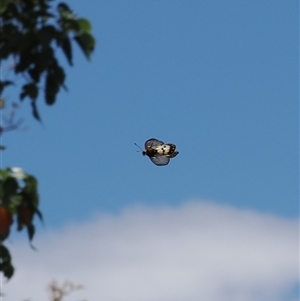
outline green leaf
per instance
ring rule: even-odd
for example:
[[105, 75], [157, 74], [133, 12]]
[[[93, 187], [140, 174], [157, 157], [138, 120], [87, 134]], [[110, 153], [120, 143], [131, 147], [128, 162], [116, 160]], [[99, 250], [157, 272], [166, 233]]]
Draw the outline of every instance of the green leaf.
[[75, 40], [78, 44], [87, 58], [89, 61], [90, 59], [90, 55], [93, 51], [95, 47], [95, 40], [93, 36], [87, 33], [81, 33], [83, 34], [78, 35], [75, 37], [74, 38]]
[[24, 180], [24, 181], [26, 185], [24, 189], [27, 192], [25, 193], [37, 192], [38, 182], [36, 178], [34, 176], [30, 175], [27, 174], [27, 176]]
[[67, 4], [62, 2], [63, 3], [60, 3], [57, 7], [57, 9], [59, 13], [61, 18], [64, 19], [75, 19], [75, 15], [72, 11]]
[[87, 19], [81, 18], [77, 20], [78, 23], [81, 31], [86, 33], [90, 33], [91, 31], [91, 24]]
[[2, 186], [3, 192], [3, 201], [4, 203], [8, 203], [11, 197], [16, 194], [19, 187], [18, 183], [16, 179], [10, 176], [4, 180]]
[[76, 32], [76, 33], [80, 31], [80, 27], [78, 22], [76, 21], [78, 20], [70, 19], [65, 18], [67, 19], [61, 19], [60, 21], [60, 25], [64, 32], [66, 32], [66, 33], [70, 31]]
[[7, 169], [6, 170], [0, 169], [0, 178], [4, 180], [5, 179], [10, 176], [10, 171], [11, 170]]
[[24, 196], [26, 203], [34, 208], [37, 208], [39, 201], [38, 188], [38, 184], [37, 180], [34, 176], [28, 175], [27, 176], [24, 180], [25, 184], [25, 185], [22, 190], [22, 195]]
[[8, 4], [9, 4], [10, 0], [1, 0], [0, 3], [0, 13], [1, 15], [4, 11], [5, 12], [6, 9]]

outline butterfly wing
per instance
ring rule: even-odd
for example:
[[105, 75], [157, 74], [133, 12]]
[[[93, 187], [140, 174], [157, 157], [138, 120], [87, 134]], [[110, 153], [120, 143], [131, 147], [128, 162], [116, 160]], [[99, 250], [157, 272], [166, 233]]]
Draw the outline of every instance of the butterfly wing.
[[170, 160], [170, 158], [166, 156], [152, 156], [154, 157], [149, 157], [150, 159], [155, 165], [159, 166], [163, 166], [168, 164]]
[[158, 140], [154, 138], [152, 138], [148, 139], [145, 143], [145, 149], [148, 150], [155, 149], [160, 146], [164, 144], [163, 142]]
[[169, 158], [173, 158], [177, 156], [179, 153], [178, 151], [175, 151], [169, 155], [168, 156]]

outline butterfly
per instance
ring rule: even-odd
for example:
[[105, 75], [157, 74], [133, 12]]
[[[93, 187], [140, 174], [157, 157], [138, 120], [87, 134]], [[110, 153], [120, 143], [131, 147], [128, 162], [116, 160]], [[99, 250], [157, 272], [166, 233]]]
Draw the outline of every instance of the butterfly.
[[150, 138], [152, 139], [148, 139], [145, 143], [145, 150], [142, 150], [142, 152], [143, 156], [147, 155], [154, 164], [158, 166], [163, 166], [168, 164], [170, 160], [170, 158], [173, 158], [178, 155], [179, 151], [175, 151], [176, 147], [176, 145], [172, 144], [166, 144], [163, 142], [154, 138]]

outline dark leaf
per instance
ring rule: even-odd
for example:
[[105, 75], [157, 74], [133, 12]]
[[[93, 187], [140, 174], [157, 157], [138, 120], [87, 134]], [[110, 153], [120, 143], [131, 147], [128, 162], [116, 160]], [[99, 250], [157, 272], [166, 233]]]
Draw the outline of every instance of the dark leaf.
[[0, 244], [0, 258], [1, 258], [3, 262], [11, 262], [11, 256], [9, 250], [2, 244]]
[[4, 265], [3, 266], [3, 270], [2, 270], [4, 274], [4, 275], [8, 280], [13, 276], [14, 272], [14, 268], [12, 264], [6, 264]]
[[39, 69], [37, 65], [35, 65], [35, 66], [28, 70], [28, 72], [33, 81], [37, 83], [38, 82], [39, 82], [42, 70]]
[[27, 200], [25, 200], [24, 194], [20, 204], [17, 207], [17, 230], [20, 231], [26, 226], [26, 227], [31, 224], [33, 220], [34, 214], [36, 211], [36, 206], [30, 203], [31, 200], [29, 199], [27, 195]]
[[13, 177], [9, 176], [11, 177], [7, 177], [3, 182], [2, 187], [2, 192], [3, 196], [2, 196], [4, 204], [9, 202], [9, 201], [11, 197], [12, 196], [16, 194], [19, 187], [17, 180]]
[[27, 224], [28, 236], [30, 241], [32, 241], [33, 238], [35, 233], [35, 228], [33, 224], [32, 223], [28, 225]]
[[36, 83], [31, 83], [23, 85], [23, 89], [20, 95], [20, 99], [22, 100], [26, 97], [28, 97], [34, 100], [37, 98], [38, 94], [38, 89]]
[[71, 66], [73, 65], [72, 58], [72, 49], [70, 41], [67, 35], [64, 35], [64, 38], [62, 39], [61, 46], [66, 57], [68, 61], [68, 62]]
[[2, 30], [1, 35], [1, 40], [6, 42], [10, 42], [8, 40], [10, 35], [12, 35], [16, 33], [17, 31], [18, 33], [18, 27], [16, 25], [9, 23], [8, 24], [4, 24], [1, 29]]
[[[28, 205], [29, 204], [32, 208], [36, 208], [38, 205], [39, 201], [38, 190], [37, 181], [35, 177], [28, 175], [26, 179], [24, 179], [25, 185], [25, 186], [23, 189], [23, 194]], [[34, 209], [32, 210], [35, 211]]]
[[18, 73], [23, 72], [33, 64], [35, 60], [34, 54], [29, 50], [25, 50], [21, 52], [19, 57], [19, 61], [15, 66], [15, 72]]
[[24, 33], [23, 33], [20, 40], [18, 41], [19, 45], [18, 49], [20, 54], [24, 55], [24, 54], [26, 51], [26, 55], [33, 54], [33, 50], [38, 47], [39, 44], [38, 37], [35, 31], [30, 29], [29, 31], [29, 29]]
[[18, 41], [16, 41], [17, 45], [17, 53], [15, 54], [19, 55], [19, 60], [18, 58], [17, 63], [15, 66], [15, 72], [17, 73], [26, 71], [30, 66], [35, 64], [36, 62], [37, 55], [41, 47], [37, 34], [33, 30], [29, 30], [29, 31], [19, 37], [18, 36]]
[[44, 223], [43, 216], [39, 209], [37, 208], [36, 207], [35, 212], [39, 218], [42, 223]]
[[57, 92], [58, 94], [59, 88], [59, 87], [55, 78], [51, 73], [49, 74], [48, 72], [46, 79], [46, 86], [45, 93], [46, 103], [49, 105], [51, 105], [55, 103], [56, 97]]
[[56, 99], [56, 96], [60, 88], [64, 83], [65, 78], [65, 74], [64, 70], [60, 66], [56, 66], [49, 71], [46, 78], [46, 86], [45, 93], [46, 103], [49, 105], [55, 104], [54, 103]]
[[9, 1], [8, 5], [7, 6], [5, 11], [3, 12], [2, 17], [9, 20], [10, 19], [14, 18], [14, 17], [18, 18], [19, 17], [19, 13], [17, 7], [15, 3], [12, 2], [14, 1]]
[[62, 2], [58, 4], [57, 8], [60, 13], [66, 12], [68, 13], [72, 13], [71, 9], [69, 7], [66, 3]]
[[82, 33], [74, 38], [84, 53], [88, 60], [90, 59], [90, 55], [93, 51], [95, 47], [95, 40], [92, 35], [91, 35], [87, 33]]
[[9, 23], [10, 24], [5, 24], [1, 26], [0, 45], [0, 58], [4, 58], [4, 59], [8, 57], [12, 54], [17, 53], [19, 48], [20, 48], [20, 40], [22, 36], [17, 26]]
[[2, 244], [0, 244], [0, 271], [2, 271], [5, 277], [9, 279], [11, 278], [14, 272], [14, 269], [11, 263], [11, 256], [9, 250]]
[[37, 54], [35, 61], [36, 62], [35, 67], [39, 73], [39, 75], [40, 75], [49, 68], [52, 64], [56, 62], [56, 59], [54, 55], [54, 51], [53, 51], [52, 47], [46, 47], [48, 48], [43, 48], [42, 51]]
[[62, 85], [64, 83], [65, 79], [65, 73], [63, 68], [59, 66], [57, 66], [54, 70], [54, 74], [57, 81], [59, 85]]
[[37, 35], [39, 40], [39, 45], [43, 46], [45, 48], [49, 47], [50, 44], [52, 40], [57, 39], [59, 33], [55, 27], [54, 26], [46, 25], [48, 26], [44, 26], [38, 31]]
[[10, 1], [11, 0], [1, 0], [0, 3], [0, 15], [4, 12], [5, 12], [6, 9]]
[[7, 59], [12, 53], [11, 49], [7, 43], [5, 43], [1, 45], [0, 48], [0, 59]]
[[38, 183], [36, 177], [35, 177], [31, 175], [27, 175], [26, 179], [25, 180], [26, 186], [28, 190], [26, 191], [28, 192], [32, 192], [32, 191], [36, 192], [37, 191], [37, 187]]
[[41, 122], [41, 120], [37, 107], [35, 99], [34, 101], [33, 99], [31, 103], [32, 109], [32, 113], [35, 119]]

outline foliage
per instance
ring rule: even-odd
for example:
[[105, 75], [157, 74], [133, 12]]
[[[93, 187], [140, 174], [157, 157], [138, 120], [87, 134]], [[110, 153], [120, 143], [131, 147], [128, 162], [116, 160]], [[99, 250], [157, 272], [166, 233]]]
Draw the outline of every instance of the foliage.
[[25, 173], [21, 168], [8, 168], [5, 170], [0, 170], [0, 270], [4, 273], [5, 277], [9, 278], [13, 275], [14, 269], [12, 265], [11, 258], [9, 251], [3, 244], [4, 240], [9, 236], [11, 226], [15, 222], [18, 232], [26, 228], [29, 240], [32, 241], [35, 233], [35, 227], [33, 221], [36, 214], [42, 222], [43, 218], [38, 206], [39, 204], [38, 187], [36, 177]]
[[[37, 101], [42, 89], [46, 104], [53, 105], [61, 88], [66, 88], [65, 83], [66, 75], [56, 56], [56, 50], [61, 50], [70, 66], [73, 66], [73, 43], [77, 44], [88, 60], [95, 47], [95, 40], [91, 33], [91, 25], [88, 20], [77, 17], [66, 3], [61, 2], [54, 6], [53, 0], [0, 0], [0, 83], [0, 111], [7, 105], [2, 93], [9, 88], [20, 89], [19, 94], [20, 102], [27, 98], [31, 101], [32, 112], [35, 119], [41, 120], [37, 106]], [[33, 176], [24, 172], [21, 168], [0, 169], [0, 270], [8, 280], [12, 277], [14, 270], [10, 253], [4, 242], [9, 236], [11, 227], [14, 223], [19, 231], [26, 229], [31, 246], [34, 248], [31, 243], [35, 233], [34, 219], [35, 215], [42, 221], [42, 215], [39, 209], [39, 201], [37, 179]], [[15, 120], [15, 113], [17, 105], [13, 102], [12, 109], [5, 120], [1, 113], [0, 136], [5, 132], [19, 128], [23, 120]], [[14, 79], [3, 79], [4, 64], [14, 71]], [[0, 144], [0, 151], [5, 150], [4, 146]], [[21, 86], [19, 86], [20, 75], [22, 80]]]
[[[43, 87], [46, 104], [50, 105], [54, 104], [58, 93], [62, 87], [66, 89], [65, 82], [66, 75], [64, 70], [59, 63], [55, 55], [55, 51], [57, 48], [62, 50], [69, 65], [73, 65], [73, 60], [72, 41], [76, 42], [88, 60], [95, 47], [95, 40], [91, 34], [91, 26], [88, 20], [82, 18], [78, 18], [72, 11], [66, 3], [59, 3], [54, 10], [51, 5], [54, 0], [1, 0], [0, 9], [0, 27], [1, 31], [0, 40], [0, 63], [2, 68], [4, 62], [8, 62], [13, 61], [12, 68], [16, 75], [21, 74], [24, 80], [19, 96], [21, 101], [26, 98], [30, 99], [34, 118], [40, 121], [40, 117], [37, 107], [37, 101], [41, 87]], [[14, 81], [0, 79], [0, 96], [6, 88], [15, 84]]]

